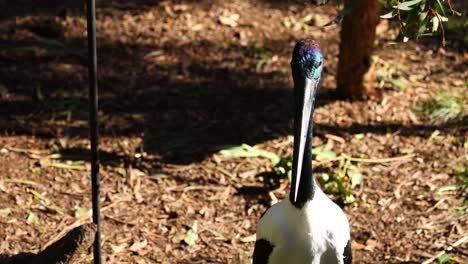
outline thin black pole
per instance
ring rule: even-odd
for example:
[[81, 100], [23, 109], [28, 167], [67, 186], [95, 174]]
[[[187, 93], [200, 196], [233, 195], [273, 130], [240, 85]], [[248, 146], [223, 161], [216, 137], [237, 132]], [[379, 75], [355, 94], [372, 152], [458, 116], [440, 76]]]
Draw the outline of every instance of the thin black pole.
[[91, 153], [91, 170], [92, 192], [92, 198], [93, 220], [97, 227], [97, 230], [94, 245], [94, 264], [101, 264], [101, 247], [100, 224], [100, 216], [99, 193], [100, 192], [99, 167], [98, 138], [98, 127], [97, 123], [98, 103], [97, 67], [96, 31], [95, 0], [87, 0], [87, 29], [88, 37], [89, 89], [89, 119], [90, 131]]

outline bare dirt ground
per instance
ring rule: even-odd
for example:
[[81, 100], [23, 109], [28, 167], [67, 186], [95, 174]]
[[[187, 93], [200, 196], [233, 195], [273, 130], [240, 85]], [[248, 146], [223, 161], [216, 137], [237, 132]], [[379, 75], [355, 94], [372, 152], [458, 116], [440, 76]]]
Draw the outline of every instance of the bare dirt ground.
[[[466, 118], [435, 125], [416, 109], [439, 93], [464, 93], [467, 89], [467, 53], [456, 41], [448, 48], [441, 48], [438, 40], [392, 45], [396, 31], [384, 23], [379, 26], [379, 38], [376, 47], [375, 68], [381, 97], [362, 102], [338, 101], [333, 96], [339, 39], [337, 26], [322, 28], [338, 12], [335, 7], [318, 8], [289, 1], [116, 1], [99, 5], [97, 18], [99, 66], [103, 240], [103, 254], [105, 263], [247, 263], [253, 251], [256, 221], [270, 204], [286, 196], [289, 189], [287, 178], [274, 185], [267, 184], [272, 162], [264, 158], [225, 158], [218, 152], [230, 145], [248, 144], [284, 156], [292, 153], [292, 82], [289, 69], [290, 53], [296, 40], [307, 37], [320, 40], [325, 58], [325, 69], [315, 117], [316, 126], [315, 145], [353, 157], [353, 164], [364, 177], [360, 185], [348, 188], [357, 200], [343, 207], [350, 220], [355, 263], [421, 263], [447, 251], [453, 258], [449, 263], [468, 263], [467, 235], [466, 178], [468, 151]], [[39, 7], [24, 0], [3, 9], [0, 21], [0, 150], [0, 252], [10, 254], [41, 249], [63, 232], [89, 220], [90, 198], [89, 145], [87, 137], [87, 74], [86, 25], [82, 9], [64, 6], [59, 8]], [[334, 173], [338, 168], [337, 161], [314, 162], [317, 174]], [[183, 240], [196, 222], [198, 239], [189, 245]], [[79, 263], [91, 263], [92, 256], [83, 255]], [[339, 201], [340, 194], [330, 193]]]

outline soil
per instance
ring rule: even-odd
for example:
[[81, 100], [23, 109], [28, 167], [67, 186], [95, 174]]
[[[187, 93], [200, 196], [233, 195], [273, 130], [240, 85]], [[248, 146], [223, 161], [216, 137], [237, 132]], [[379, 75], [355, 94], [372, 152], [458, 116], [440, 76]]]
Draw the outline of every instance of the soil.
[[[290, 54], [296, 40], [307, 37], [319, 40], [324, 54], [325, 64], [315, 115], [314, 146], [325, 144], [336, 153], [358, 158], [354, 164], [364, 176], [361, 186], [349, 187], [357, 202], [343, 206], [351, 225], [355, 263], [432, 263], [437, 256], [451, 253], [453, 263], [468, 263], [466, 191], [458, 171], [468, 166], [467, 117], [452, 122], [435, 124], [417, 110], [419, 106], [439, 93], [463, 93], [467, 88], [467, 52], [460, 43], [450, 42], [449, 48], [441, 46], [439, 39], [393, 44], [398, 28], [383, 22], [379, 25], [375, 53], [376, 83], [380, 96], [371, 100], [353, 102], [334, 99], [340, 29], [336, 25], [321, 27], [335, 17], [338, 7], [317, 7], [293, 1], [99, 1], [97, 12], [100, 111], [101, 189], [103, 259], [105, 263], [247, 263], [253, 252], [255, 227], [260, 216], [271, 204], [288, 195], [288, 179], [280, 179], [278, 185], [270, 186], [265, 176], [273, 170], [270, 160], [263, 158], [225, 158], [218, 151], [233, 145], [247, 144], [285, 156], [292, 153], [293, 92], [289, 66]], [[59, 6], [50, 1], [39, 7], [31, 0], [22, 0], [3, 8], [0, 20], [0, 150], [0, 253], [39, 252], [62, 233], [90, 220], [91, 201], [88, 134], [86, 21], [82, 7], [66, 0]], [[333, 173], [339, 165], [332, 161], [314, 163], [317, 172]], [[192, 243], [186, 233], [196, 224], [198, 238]], [[92, 263], [91, 252], [83, 255], [76, 263]], [[386, 78], [397, 78], [400, 85], [385, 82]], [[328, 193], [335, 199], [341, 200], [337, 193]]]

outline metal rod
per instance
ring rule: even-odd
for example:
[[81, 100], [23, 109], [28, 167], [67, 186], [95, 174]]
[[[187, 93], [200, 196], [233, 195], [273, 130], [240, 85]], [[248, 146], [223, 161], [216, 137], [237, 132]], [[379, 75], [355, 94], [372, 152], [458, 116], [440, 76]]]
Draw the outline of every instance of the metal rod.
[[97, 116], [98, 112], [98, 94], [97, 71], [97, 60], [96, 37], [96, 27], [95, 4], [95, 0], [87, 0], [87, 27], [89, 75], [89, 118], [90, 132], [91, 154], [91, 171], [92, 193], [92, 198], [93, 220], [97, 227], [96, 237], [94, 243], [94, 264], [101, 264], [101, 246], [100, 223], [100, 214], [99, 195], [100, 191], [99, 174], [98, 132]]

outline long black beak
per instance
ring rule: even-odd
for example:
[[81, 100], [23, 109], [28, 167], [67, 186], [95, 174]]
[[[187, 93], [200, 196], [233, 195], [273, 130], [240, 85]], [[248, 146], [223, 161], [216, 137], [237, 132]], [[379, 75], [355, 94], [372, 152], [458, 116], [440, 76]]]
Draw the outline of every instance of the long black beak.
[[[304, 154], [305, 147], [308, 134], [312, 132], [307, 130], [309, 130], [309, 125], [313, 109], [313, 105], [315, 98], [315, 90], [318, 84], [318, 80], [305, 78], [297, 85], [304, 87], [296, 87], [299, 91], [303, 91], [303, 95], [298, 96], [296, 104], [296, 108], [295, 129], [295, 136], [294, 140], [299, 142], [295, 142], [294, 145], [293, 172], [294, 173], [293, 178], [295, 183], [294, 190], [294, 202], [297, 202], [297, 197], [299, 189], [301, 179]], [[309, 177], [313, 177], [310, 174]], [[302, 97], [302, 100], [299, 99]]]

